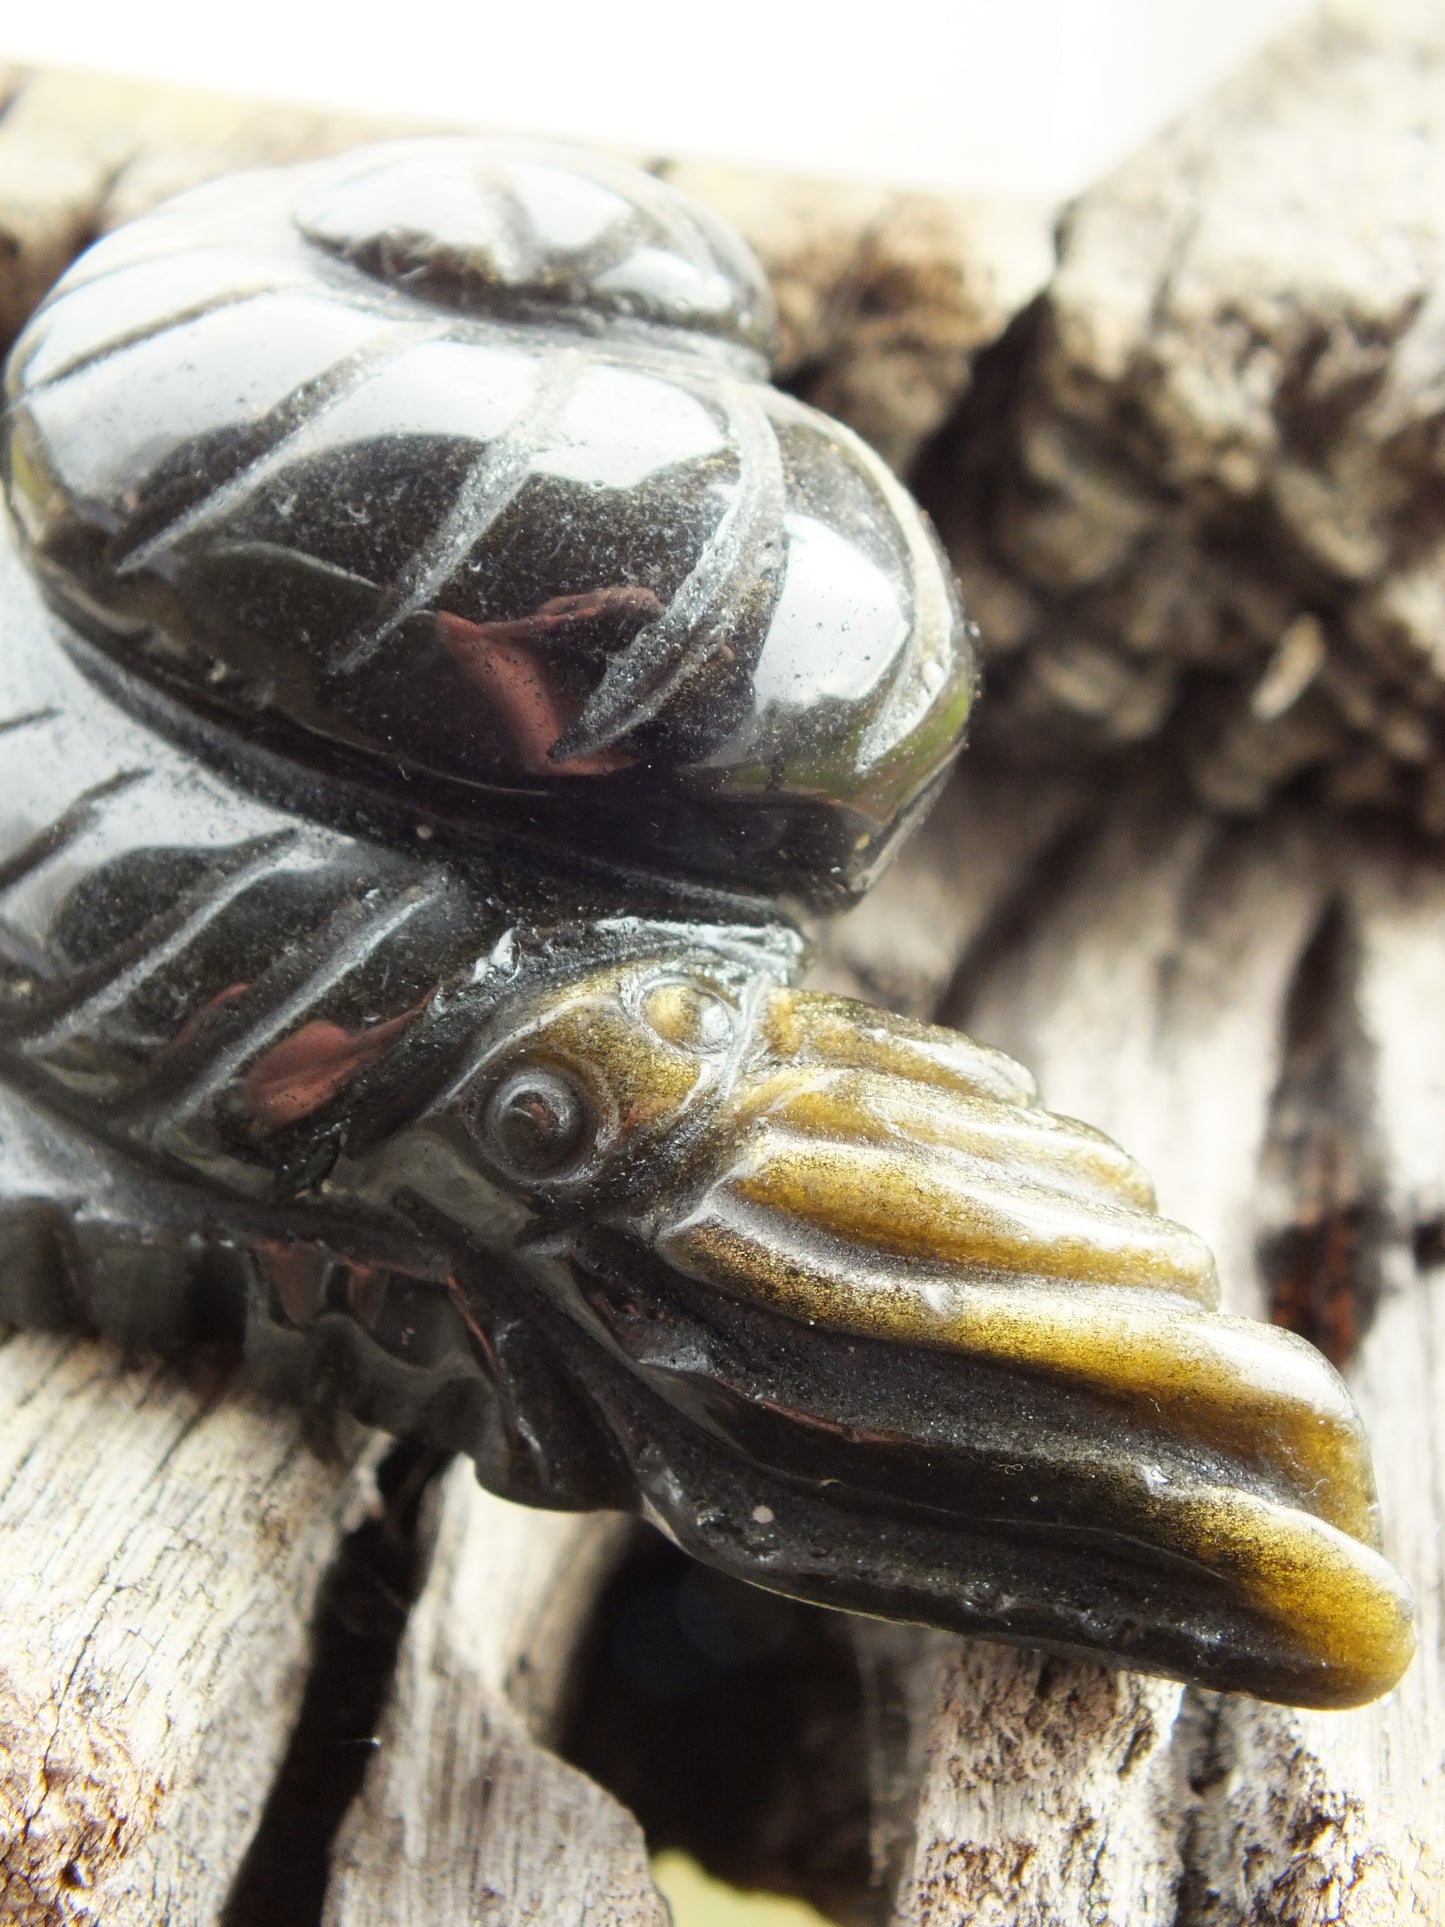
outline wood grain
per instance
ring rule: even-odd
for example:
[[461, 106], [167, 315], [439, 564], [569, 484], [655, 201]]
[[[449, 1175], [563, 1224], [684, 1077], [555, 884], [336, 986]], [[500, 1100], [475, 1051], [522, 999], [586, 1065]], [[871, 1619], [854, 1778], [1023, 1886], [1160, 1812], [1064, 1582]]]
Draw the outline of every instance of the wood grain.
[[562, 1927], [667, 1927], [667, 1908], [651, 1882], [641, 1830], [626, 1810], [542, 1743], [555, 1732], [574, 1654], [601, 1585], [627, 1540], [627, 1522], [616, 1515], [535, 1514], [493, 1497], [478, 1487], [469, 1465], [457, 1464], [438, 1489], [429, 1575], [411, 1616], [374, 1764], [336, 1842], [325, 1927], [433, 1927], [437, 1921], [474, 1921], [492, 1927], [532, 1920]]
[[20, 1333], [0, 1341], [0, 1918], [21, 1927], [104, 1921], [106, 1927], [215, 1922], [284, 1750], [308, 1673], [311, 1603], [341, 1537], [369, 1502], [374, 1442], [355, 1428], [348, 1444], [319, 1454], [299, 1413], [270, 1408], [227, 1377], [208, 1382], [157, 1363], [130, 1365], [102, 1344]]

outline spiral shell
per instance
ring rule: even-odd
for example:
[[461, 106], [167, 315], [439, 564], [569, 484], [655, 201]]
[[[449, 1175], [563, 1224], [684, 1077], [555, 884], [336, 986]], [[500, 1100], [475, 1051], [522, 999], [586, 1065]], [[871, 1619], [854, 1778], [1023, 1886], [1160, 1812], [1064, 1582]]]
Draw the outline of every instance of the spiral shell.
[[251, 174], [194, 191], [101, 243], [61, 282], [22, 340], [10, 368], [9, 484], [21, 531], [53, 603], [124, 666], [220, 724], [325, 769], [339, 767], [453, 819], [512, 820], [667, 871], [826, 899], [861, 889], [956, 752], [973, 691], [971, 639], [946, 566], [922, 517], [877, 458], [849, 432], [766, 383], [773, 305], [756, 262], [707, 212], [651, 177], [594, 158], [453, 139], [390, 144], [313, 166]]

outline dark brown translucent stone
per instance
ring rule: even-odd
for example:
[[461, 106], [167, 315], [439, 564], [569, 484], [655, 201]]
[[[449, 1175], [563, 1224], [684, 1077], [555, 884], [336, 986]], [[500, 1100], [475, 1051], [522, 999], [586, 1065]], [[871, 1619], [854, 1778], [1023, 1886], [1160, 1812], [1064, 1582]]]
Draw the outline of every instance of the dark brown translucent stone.
[[972, 695], [972, 649], [948, 570], [919, 513], [871, 452], [846, 430], [767, 385], [772, 302], [755, 262], [703, 209], [629, 168], [458, 140], [399, 144], [311, 167], [200, 188], [99, 244], [53, 293], [16, 348], [9, 374], [12, 496], [30, 555], [57, 606], [127, 669], [290, 753], [390, 786], [401, 776], [440, 811], [530, 823], [638, 860], [826, 899], [861, 889], [955, 752]]
[[101, 243], [60, 283], [10, 365], [5, 461], [18, 538], [0, 558], [0, 1318], [89, 1325], [134, 1345], [239, 1342], [261, 1383], [469, 1453], [492, 1488], [526, 1502], [639, 1509], [701, 1559], [800, 1597], [1080, 1652], [1309, 1705], [1350, 1705], [1389, 1688], [1411, 1654], [1409, 1593], [1382, 1557], [1368, 1448], [1343, 1383], [1302, 1340], [1219, 1314], [1212, 1258], [1194, 1234], [1158, 1216], [1145, 1174], [1098, 1132], [1043, 1110], [1025, 1070], [968, 1038], [793, 987], [804, 946], [781, 903], [856, 891], [925, 800], [956, 750], [972, 685], [966, 628], [931, 537], [899, 487], [851, 436], [766, 386], [769, 302], [754, 264], [708, 216], [643, 175], [527, 150], [442, 140], [204, 188]]

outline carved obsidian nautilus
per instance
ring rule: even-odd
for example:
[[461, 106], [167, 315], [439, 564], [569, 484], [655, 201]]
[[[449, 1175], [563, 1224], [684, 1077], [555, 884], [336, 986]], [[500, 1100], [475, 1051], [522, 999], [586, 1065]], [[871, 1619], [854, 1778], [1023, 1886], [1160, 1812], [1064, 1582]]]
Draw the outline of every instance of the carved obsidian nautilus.
[[135, 1346], [238, 1342], [261, 1384], [472, 1455], [488, 1487], [538, 1506], [633, 1508], [714, 1566], [803, 1598], [1096, 1656], [1292, 1702], [1345, 1706], [1391, 1687], [1412, 1650], [1409, 1593], [1381, 1556], [1368, 1448], [1346, 1390], [1322, 1357], [1289, 1333], [1218, 1314], [1213, 1261], [1196, 1236], [1157, 1215], [1147, 1177], [1106, 1137], [1043, 1109], [1024, 1069], [966, 1037], [793, 986], [804, 952], [797, 914], [856, 896], [936, 791], [957, 751], [975, 685], [970, 630], [928, 525], [880, 461], [850, 433], [767, 383], [772, 301], [756, 262], [708, 212], [641, 172], [548, 149], [441, 138], [201, 187], [96, 244], [58, 284], [9, 360], [4, 456], [12, 521], [0, 587], [0, 1314], [14, 1324], [85, 1325]]

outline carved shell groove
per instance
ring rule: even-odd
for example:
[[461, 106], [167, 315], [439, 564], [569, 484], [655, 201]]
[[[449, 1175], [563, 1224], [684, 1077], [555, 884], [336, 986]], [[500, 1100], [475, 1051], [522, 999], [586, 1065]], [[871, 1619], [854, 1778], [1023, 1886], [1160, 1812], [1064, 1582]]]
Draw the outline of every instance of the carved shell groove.
[[1329, 1366], [1300, 1341], [1217, 1314], [1212, 1261], [1193, 1235], [1159, 1218], [1144, 1174], [1097, 1133], [1040, 1110], [1028, 1074], [986, 1046], [789, 984], [802, 945], [779, 907], [742, 904], [736, 886], [856, 888], [949, 763], [971, 692], [967, 630], [924, 523], [864, 448], [763, 381], [768, 305], [754, 266], [698, 209], [613, 167], [442, 141], [207, 188], [103, 243], [72, 272], [21, 343], [10, 377], [9, 485], [29, 562], [65, 621], [58, 638], [0, 529], [0, 726], [9, 780], [0, 801], [0, 1318], [88, 1325], [135, 1345], [238, 1339], [262, 1383], [467, 1452], [496, 1490], [546, 1505], [632, 1505], [712, 1563], [808, 1598], [1158, 1666], [1198, 1682], [1341, 1706], [1385, 1691], [1410, 1659], [1409, 1592], [1380, 1556], [1376, 1500], [1360, 1422]]
[[439, 814], [508, 817], [666, 869], [825, 898], [859, 891], [952, 761], [973, 693], [970, 634], [932, 532], [882, 463], [847, 431], [766, 384], [771, 302], [756, 262], [704, 211], [652, 178], [591, 158], [450, 140], [393, 144], [315, 166], [254, 174], [197, 190], [100, 244], [64, 279], [22, 339], [9, 372], [9, 485], [21, 532], [53, 603], [124, 667], [222, 724], [323, 766], [340, 762]]

